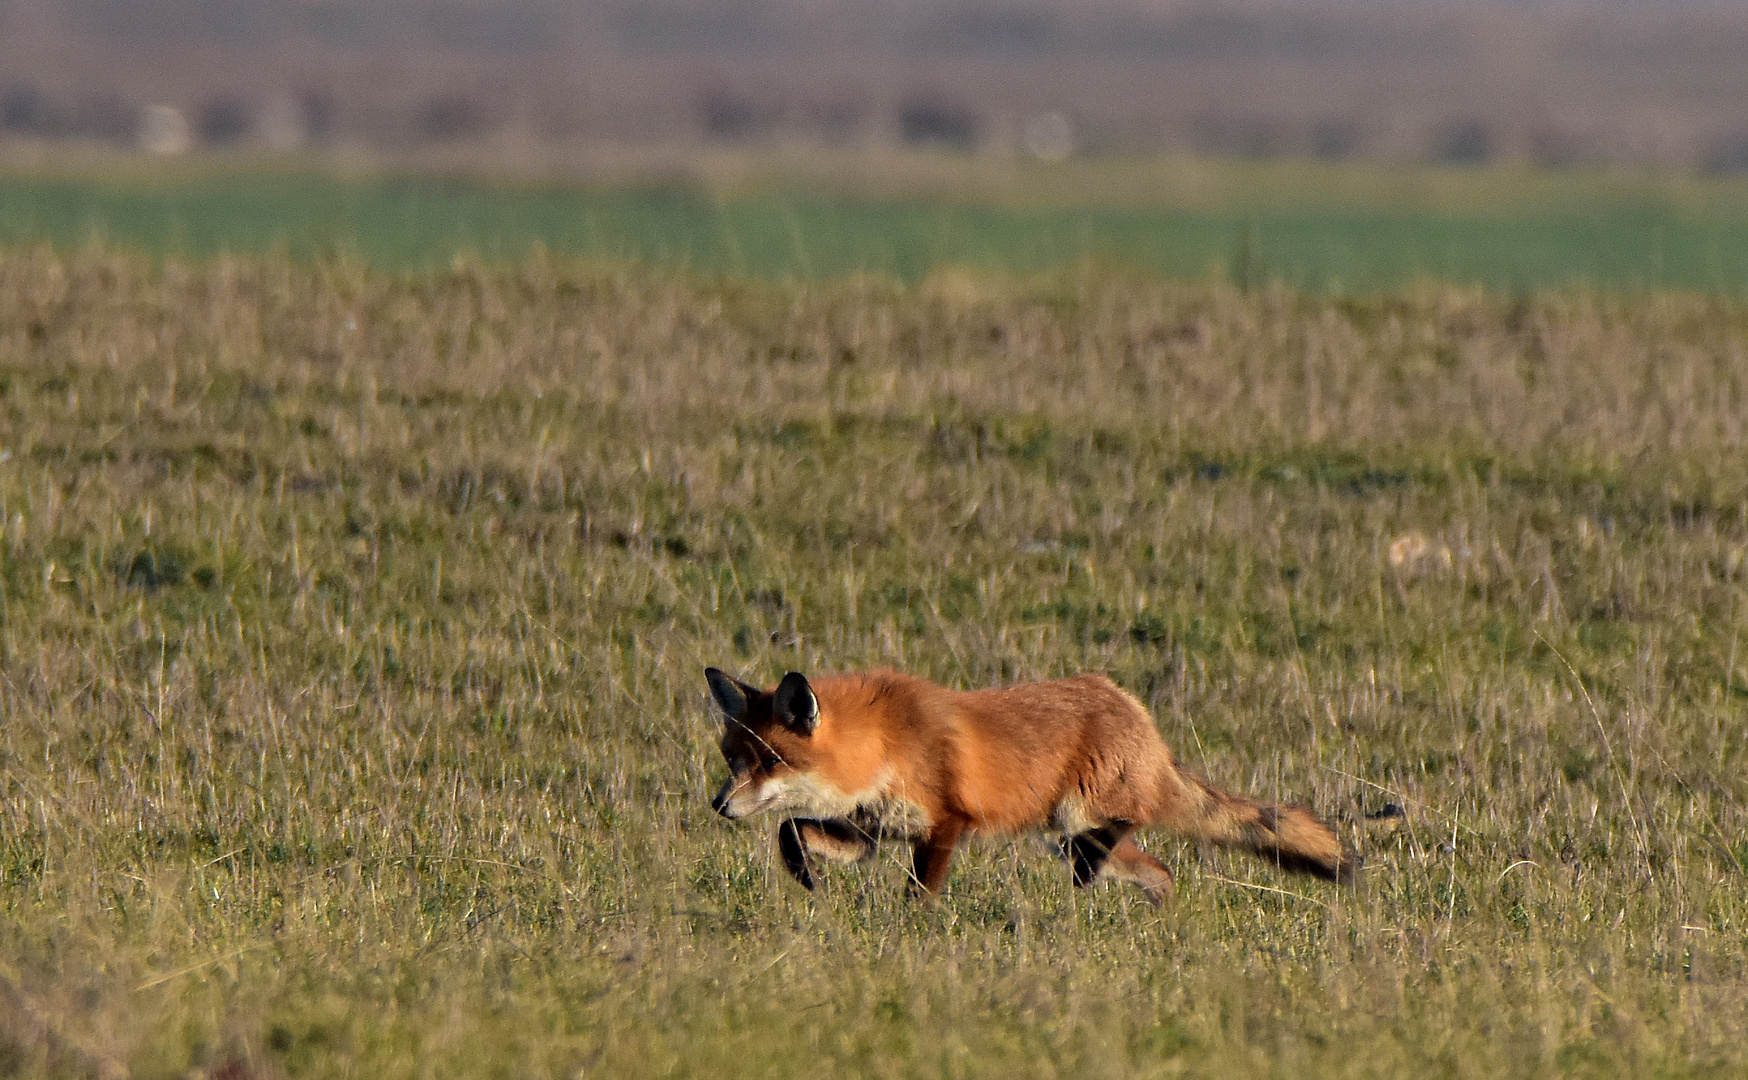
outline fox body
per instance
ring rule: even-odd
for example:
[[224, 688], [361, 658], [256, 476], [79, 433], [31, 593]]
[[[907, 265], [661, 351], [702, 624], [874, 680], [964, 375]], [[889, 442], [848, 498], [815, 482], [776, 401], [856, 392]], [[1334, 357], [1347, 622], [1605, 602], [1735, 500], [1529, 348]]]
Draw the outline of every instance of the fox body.
[[1159, 826], [1192, 838], [1244, 848], [1284, 867], [1351, 884], [1360, 863], [1327, 826], [1302, 807], [1256, 801], [1221, 791], [1179, 767], [1142, 703], [1100, 674], [992, 689], [956, 692], [912, 675], [886, 669], [810, 680], [792, 671], [772, 690], [760, 690], [709, 667], [705, 675], [725, 723], [720, 747], [731, 773], [711, 803], [720, 814], [736, 819], [774, 810], [785, 814], [777, 835], [786, 868], [804, 887], [813, 888], [813, 860], [852, 861], [870, 856], [881, 838], [899, 839], [914, 845], [914, 889], [936, 894], [945, 883], [952, 850], [965, 833], [1048, 829], [1061, 833], [1077, 886], [1112, 877], [1133, 882], [1157, 905], [1172, 893], [1172, 876], [1165, 866], [1134, 844], [1131, 834], [1143, 826]]

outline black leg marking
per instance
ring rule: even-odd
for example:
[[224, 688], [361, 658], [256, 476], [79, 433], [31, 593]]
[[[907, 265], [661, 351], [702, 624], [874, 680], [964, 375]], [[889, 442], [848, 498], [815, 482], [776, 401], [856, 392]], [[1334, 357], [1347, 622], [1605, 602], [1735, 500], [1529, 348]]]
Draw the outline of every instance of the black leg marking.
[[802, 819], [791, 818], [783, 821], [778, 827], [778, 846], [786, 869], [799, 883], [810, 891], [816, 887], [807, 859], [806, 847], [801, 834], [801, 825], [805, 823]]
[[1066, 842], [1065, 851], [1071, 862], [1074, 885], [1084, 887], [1096, 881], [1113, 851], [1135, 828], [1133, 824], [1119, 821], [1074, 835]]

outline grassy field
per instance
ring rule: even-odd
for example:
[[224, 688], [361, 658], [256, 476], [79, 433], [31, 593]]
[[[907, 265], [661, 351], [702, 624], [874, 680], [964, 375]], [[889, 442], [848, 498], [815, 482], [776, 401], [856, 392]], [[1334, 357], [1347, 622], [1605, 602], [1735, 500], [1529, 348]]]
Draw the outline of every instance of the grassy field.
[[302, 260], [343, 255], [387, 271], [445, 267], [459, 251], [496, 263], [513, 262], [538, 247], [563, 258], [621, 261], [769, 279], [819, 280], [865, 271], [915, 282], [938, 268], [965, 266], [1019, 273], [1053, 272], [1084, 260], [1177, 277], [1218, 278], [1249, 286], [1277, 280], [1313, 291], [1370, 292], [1434, 278], [1514, 291], [1579, 284], [1631, 289], [1659, 287], [1738, 291], [1748, 288], [1748, 181], [1607, 173], [1176, 160], [1079, 162], [1025, 167], [915, 154], [888, 159], [798, 160], [778, 169], [705, 156], [665, 183], [663, 165], [630, 162], [611, 183], [571, 185], [354, 177], [262, 167], [257, 173], [114, 163], [108, 169], [0, 175], [0, 243], [51, 242], [64, 249], [92, 241], [158, 255], [287, 254]]
[[[1029, 279], [937, 273], [910, 287], [871, 279], [788, 285], [532, 260], [390, 277], [351, 262], [225, 259], [193, 264], [32, 249], [0, 256], [0, 1074], [67, 1077], [928, 1076], [1726, 1076], [1748, 1066], [1748, 657], [1740, 648], [1748, 526], [1748, 303], [1673, 292], [1494, 294], [1430, 285], [1365, 300], [1085, 271]], [[1158, 912], [1121, 888], [1077, 892], [1047, 843], [989, 839], [963, 850], [940, 903], [906, 902], [900, 853], [830, 873], [812, 895], [785, 878], [765, 824], [727, 824], [706, 803], [721, 770], [701, 672], [710, 663], [753, 678], [891, 663], [964, 687], [1099, 668], [1145, 699], [1183, 760], [1225, 787], [1308, 802], [1366, 851], [1369, 875], [1352, 893], [1154, 834], [1144, 842], [1178, 871], [1179, 900]]]

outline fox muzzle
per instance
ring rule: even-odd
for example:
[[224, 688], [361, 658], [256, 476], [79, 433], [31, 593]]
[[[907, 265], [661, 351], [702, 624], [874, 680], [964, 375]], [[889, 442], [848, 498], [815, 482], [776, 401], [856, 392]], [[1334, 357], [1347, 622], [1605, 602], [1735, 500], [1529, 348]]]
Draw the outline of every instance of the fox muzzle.
[[727, 818], [733, 819], [738, 816], [731, 807], [731, 797], [738, 786], [736, 779], [731, 775], [723, 784], [719, 790], [711, 799], [711, 805], [716, 812]]
[[767, 780], [755, 782], [751, 777], [738, 777], [731, 775], [711, 800], [713, 808], [724, 817], [736, 820], [753, 816], [770, 809], [781, 801], [785, 787], [781, 780]]

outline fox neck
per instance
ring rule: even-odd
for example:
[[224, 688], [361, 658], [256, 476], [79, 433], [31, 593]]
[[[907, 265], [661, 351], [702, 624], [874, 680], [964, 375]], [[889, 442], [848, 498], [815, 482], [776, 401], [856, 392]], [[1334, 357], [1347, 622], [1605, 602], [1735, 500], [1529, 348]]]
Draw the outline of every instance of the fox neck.
[[782, 792], [774, 808], [800, 816], [823, 818], [840, 818], [849, 816], [867, 801], [879, 797], [876, 792], [847, 792], [824, 778], [809, 772], [795, 772], [781, 779]]
[[883, 769], [865, 789], [846, 792], [826, 779], [810, 773], [797, 773], [785, 778], [785, 787], [776, 808], [798, 816], [835, 819], [851, 819], [892, 835], [910, 835], [925, 831], [931, 822], [931, 816], [923, 806], [903, 791], [903, 785], [891, 769]]

